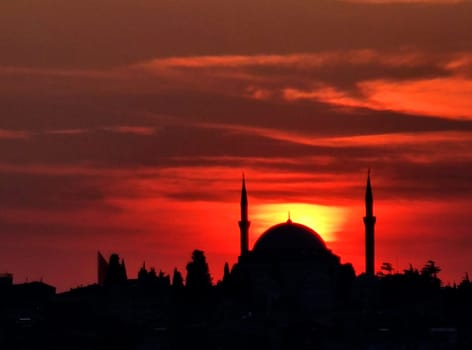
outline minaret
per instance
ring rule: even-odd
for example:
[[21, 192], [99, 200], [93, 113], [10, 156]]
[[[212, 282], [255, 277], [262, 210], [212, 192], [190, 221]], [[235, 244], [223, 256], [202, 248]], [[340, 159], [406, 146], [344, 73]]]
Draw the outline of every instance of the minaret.
[[247, 255], [248, 250], [248, 234], [250, 223], [248, 219], [248, 206], [247, 193], [245, 183], [245, 178], [243, 173], [242, 185], [241, 198], [240, 209], [241, 207], [241, 220], [239, 221], [240, 233], [241, 256]]
[[373, 198], [371, 185], [370, 180], [370, 168], [368, 172], [365, 199], [365, 205], [366, 213], [363, 219], [365, 226], [365, 250], [366, 266], [365, 273], [368, 275], [373, 276], [375, 267], [374, 242], [374, 238], [376, 218], [373, 214]]

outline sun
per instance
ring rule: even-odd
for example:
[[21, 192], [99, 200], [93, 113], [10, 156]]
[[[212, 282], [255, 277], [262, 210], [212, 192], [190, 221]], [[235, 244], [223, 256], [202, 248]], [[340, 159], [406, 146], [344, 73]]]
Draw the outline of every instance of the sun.
[[346, 220], [348, 213], [348, 208], [329, 206], [308, 204], [304, 203], [278, 203], [276, 204], [265, 204], [254, 206], [252, 217], [252, 232], [257, 236], [263, 233], [266, 229], [275, 224], [286, 222], [289, 218], [294, 222], [305, 225], [315, 230], [325, 241], [330, 242], [336, 241], [336, 234], [341, 230]]

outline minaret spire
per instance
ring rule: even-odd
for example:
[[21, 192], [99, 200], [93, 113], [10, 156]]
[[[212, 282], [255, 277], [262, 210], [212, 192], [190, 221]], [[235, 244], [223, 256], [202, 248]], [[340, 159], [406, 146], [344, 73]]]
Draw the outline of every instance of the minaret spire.
[[241, 200], [240, 204], [241, 216], [239, 223], [240, 230], [241, 256], [246, 255], [249, 249], [248, 246], [248, 234], [250, 223], [248, 216], [248, 203], [246, 187], [245, 182], [245, 176], [243, 172], [242, 181]]
[[372, 276], [374, 275], [375, 263], [375, 243], [375, 228], [376, 218], [373, 214], [373, 199], [372, 188], [370, 178], [370, 168], [368, 169], [367, 180], [365, 198], [365, 207], [366, 213], [363, 219], [365, 227], [365, 252], [366, 264], [365, 273]]
[[373, 216], [373, 197], [371, 184], [370, 177], [370, 168], [368, 169], [367, 180], [366, 189], [365, 200], [366, 212], [366, 216], [370, 216], [369, 217]]

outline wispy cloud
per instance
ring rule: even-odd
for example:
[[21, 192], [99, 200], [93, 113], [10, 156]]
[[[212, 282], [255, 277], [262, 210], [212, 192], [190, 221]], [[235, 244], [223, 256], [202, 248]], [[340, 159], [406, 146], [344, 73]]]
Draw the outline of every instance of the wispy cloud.
[[311, 100], [333, 105], [380, 110], [390, 110], [421, 115], [455, 118], [471, 118], [470, 96], [472, 88], [471, 72], [472, 68], [471, 53], [466, 51], [445, 53], [438, 53], [416, 50], [382, 50], [367, 49], [363, 50], [342, 50], [280, 55], [226, 55], [159, 58], [123, 67], [92, 71], [68, 70], [4, 68], [3, 74], [14, 74], [21, 76], [32, 74], [41, 74], [41, 79], [26, 86], [13, 82], [9, 90], [18, 92], [25, 88], [29, 95], [36, 89], [42, 93], [46, 89], [51, 94], [91, 93], [101, 95], [131, 93], [145, 94], [187, 90], [224, 96], [236, 96], [264, 101]]
[[155, 134], [156, 130], [156, 128], [154, 127], [140, 126], [115, 126], [111, 127], [104, 127], [103, 130], [127, 134], [133, 134], [145, 136], [149, 136]]
[[[470, 53], [436, 54], [415, 51], [397, 52], [382, 52], [371, 50], [360, 50], [344, 52], [327, 52], [315, 54], [238, 56], [212, 56], [160, 59], [136, 66], [155, 72], [173, 72], [179, 75], [181, 79], [195, 88], [201, 84], [210, 89], [225, 85], [229, 88], [226, 93], [239, 93], [259, 100], [281, 97], [292, 101], [298, 99], [310, 99], [330, 104], [379, 110], [394, 110], [402, 112], [440, 117], [461, 118], [471, 118], [472, 108], [469, 96], [472, 92], [472, 81], [469, 75], [471, 68]], [[335, 74], [335, 70], [340, 70], [344, 74]]]
[[0, 129], [0, 139], [26, 139], [30, 137], [31, 135], [29, 132], [20, 130], [12, 130]]
[[306, 91], [294, 89], [286, 89], [283, 94], [287, 100], [311, 99], [337, 105], [349, 107], [367, 108], [377, 110], [391, 110], [401, 112], [439, 117], [445, 117], [459, 119], [472, 119], [472, 102], [470, 98], [472, 94], [472, 80], [459, 77], [443, 78], [404, 81], [380, 80], [359, 82], [355, 93], [340, 90], [330, 86], [326, 86], [310, 91]]

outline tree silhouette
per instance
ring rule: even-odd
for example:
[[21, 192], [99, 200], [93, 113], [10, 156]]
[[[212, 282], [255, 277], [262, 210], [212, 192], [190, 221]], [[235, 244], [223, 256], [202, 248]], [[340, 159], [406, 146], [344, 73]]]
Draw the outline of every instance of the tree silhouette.
[[165, 286], [166, 284], [170, 286], [170, 281], [169, 276], [167, 276], [161, 271], [158, 276], [154, 267], [151, 267], [149, 271], [146, 268], [145, 264], [144, 262], [141, 268], [138, 273], [138, 281], [145, 284], [149, 285], [151, 284], [156, 285], [160, 284]]
[[184, 287], [182, 274], [180, 272], [177, 268], [175, 268], [173, 273], [172, 282], [172, 287], [175, 289], [181, 289]]
[[381, 266], [381, 270], [386, 272], [387, 275], [391, 275], [394, 269], [393, 268], [392, 264], [389, 262], [383, 262]]
[[188, 263], [186, 269], [187, 269], [186, 286], [188, 289], [197, 292], [202, 292], [208, 290], [212, 285], [212, 279], [210, 275], [208, 265], [203, 251], [199, 250], [194, 250], [192, 254], [192, 261]]
[[[158, 281], [160, 286], [166, 288], [170, 287], [171, 283], [170, 276], [166, 274], [161, 270], [160, 269], [158, 276], [156, 277]], [[155, 271], [154, 269], [154, 273], [155, 275]]]
[[121, 272], [122, 277], [125, 282], [127, 279], [127, 273], [125, 264], [125, 260], [123, 259], [122, 258], [120, 266]]
[[148, 276], [148, 272], [145, 265], [145, 262], [143, 262], [143, 264], [139, 271], [138, 272], [138, 281], [146, 281]]
[[410, 264], [408, 269], [405, 269], [404, 271], [404, 275], [406, 279], [411, 281], [418, 280], [420, 276], [418, 269], [414, 268], [412, 264]]
[[424, 279], [426, 283], [430, 286], [436, 287], [440, 287], [441, 283], [440, 279], [436, 276], [441, 270], [441, 268], [435, 264], [436, 263], [432, 260], [428, 260], [426, 264], [423, 267], [421, 271], [421, 275]]
[[229, 283], [230, 277], [230, 270], [228, 262], [225, 262], [224, 269], [223, 279], [222, 280], [223, 284], [225, 284]]
[[441, 270], [439, 266], [437, 266], [433, 260], [428, 260], [428, 261], [424, 266], [421, 271], [421, 274], [428, 277], [436, 279], [437, 277], [437, 275]]

